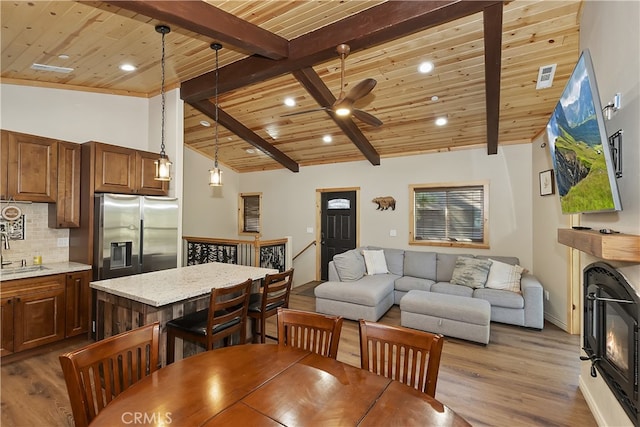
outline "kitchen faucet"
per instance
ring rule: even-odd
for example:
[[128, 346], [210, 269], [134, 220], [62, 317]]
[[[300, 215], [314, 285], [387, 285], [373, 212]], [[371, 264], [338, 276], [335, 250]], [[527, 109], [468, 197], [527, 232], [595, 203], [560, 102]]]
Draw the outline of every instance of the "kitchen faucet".
[[8, 233], [5, 231], [0, 231], [0, 241], [1, 239], [2, 243], [0, 246], [0, 268], [2, 268], [6, 265], [13, 263], [9, 261], [5, 262], [3, 258], [2, 251], [3, 249], [8, 250], [10, 250], [10, 242], [9, 244], [10, 239]]

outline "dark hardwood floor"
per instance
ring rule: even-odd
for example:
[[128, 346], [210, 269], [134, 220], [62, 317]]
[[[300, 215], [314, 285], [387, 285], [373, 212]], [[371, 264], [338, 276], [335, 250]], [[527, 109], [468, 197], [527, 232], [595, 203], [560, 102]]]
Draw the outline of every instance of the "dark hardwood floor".
[[[575, 426], [588, 427], [597, 425], [578, 387], [579, 363], [579, 337], [568, 334], [548, 322], [542, 332], [517, 327], [492, 323], [490, 344], [486, 347], [465, 341], [447, 338], [445, 342], [436, 394], [436, 398], [464, 417], [474, 426]], [[89, 342], [76, 340], [47, 350], [41, 354], [3, 365], [1, 369], [1, 423], [2, 427], [19, 426], [73, 426], [70, 406], [58, 359], [59, 354]], [[357, 322], [345, 321], [339, 347], [338, 360], [359, 367], [359, 342]], [[290, 307], [314, 311], [316, 301], [297, 287], [291, 295]], [[400, 310], [395, 305], [379, 322], [400, 325]], [[268, 324], [269, 333], [275, 333], [275, 317]]]

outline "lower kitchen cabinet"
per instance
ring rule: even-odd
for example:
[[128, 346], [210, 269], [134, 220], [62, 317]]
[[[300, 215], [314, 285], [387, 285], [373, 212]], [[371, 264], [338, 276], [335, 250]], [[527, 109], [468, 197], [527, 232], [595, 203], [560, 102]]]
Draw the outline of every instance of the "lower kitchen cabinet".
[[90, 271], [78, 272], [4, 281], [0, 285], [1, 316], [2, 322], [0, 355], [2, 356], [33, 348], [72, 336], [87, 332], [89, 321], [90, 291], [89, 289]]

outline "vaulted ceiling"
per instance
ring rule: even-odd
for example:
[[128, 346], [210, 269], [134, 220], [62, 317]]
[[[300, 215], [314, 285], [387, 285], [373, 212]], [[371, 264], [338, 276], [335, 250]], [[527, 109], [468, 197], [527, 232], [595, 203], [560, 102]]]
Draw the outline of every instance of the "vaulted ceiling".
[[[98, 2], [24, 1], [1, 2], [2, 42], [1, 73], [3, 83], [34, 85], [137, 96], [154, 96], [160, 92], [161, 36], [153, 28], [160, 23], [172, 27], [166, 37], [166, 87], [180, 87], [185, 104], [185, 144], [207, 156], [214, 158], [214, 126], [204, 127], [199, 122], [215, 119], [215, 53], [209, 46], [215, 42], [224, 45], [219, 52], [219, 162], [239, 172], [286, 168], [294, 172], [307, 165], [363, 160], [375, 165], [389, 157], [484, 146], [489, 156], [502, 145], [528, 143], [542, 131], [578, 58], [580, 1], [363, 1], [141, 1]], [[376, 127], [354, 118], [342, 118], [318, 107], [330, 107], [341, 90], [340, 58], [334, 49], [343, 42], [351, 47], [344, 74], [346, 92], [366, 77], [378, 81], [374, 89], [354, 105], [384, 122]], [[536, 90], [539, 67], [557, 64], [553, 87]], [[31, 69], [33, 63], [74, 69], [66, 74]], [[417, 72], [422, 61], [432, 61], [435, 69], [425, 74]], [[138, 70], [126, 73], [118, 69], [122, 63], [132, 63]], [[442, 127], [434, 124], [437, 117], [447, 117], [448, 123]], [[285, 106], [285, 98], [293, 98], [295, 106]], [[317, 111], [295, 115], [288, 114], [307, 110]]]

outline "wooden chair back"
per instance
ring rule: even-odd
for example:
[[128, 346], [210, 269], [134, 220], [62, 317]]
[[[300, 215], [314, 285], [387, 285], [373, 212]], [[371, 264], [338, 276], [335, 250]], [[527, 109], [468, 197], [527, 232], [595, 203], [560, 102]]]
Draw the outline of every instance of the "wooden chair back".
[[261, 304], [261, 310], [265, 317], [269, 317], [277, 313], [277, 308], [279, 307], [288, 308], [290, 293], [292, 285], [293, 271], [294, 273], [293, 267], [285, 272], [266, 275], [263, 281]]
[[[247, 314], [249, 303], [250, 290], [253, 280], [249, 277], [246, 281], [230, 287], [222, 288], [213, 288], [211, 291], [209, 307], [207, 319], [206, 340], [206, 345], [208, 350], [213, 349], [214, 343], [235, 333], [239, 333], [239, 344], [245, 344], [246, 340], [246, 332]], [[213, 333], [214, 329], [220, 329], [219, 332]]]
[[401, 327], [390, 326], [374, 322], [369, 322], [361, 319], [359, 323], [361, 355], [361, 367], [371, 372], [399, 381], [431, 396], [435, 397], [436, 388], [440, 362], [444, 339], [442, 335]]
[[76, 427], [85, 427], [118, 395], [135, 383], [158, 369], [159, 339], [159, 322], [119, 334], [91, 344], [79, 349], [59, 356], [71, 404], [74, 419]]
[[318, 313], [297, 310], [278, 308], [277, 315], [278, 337], [278, 345], [283, 346], [287, 346], [304, 349], [324, 356], [336, 359], [343, 321], [343, 317], [325, 315]]

